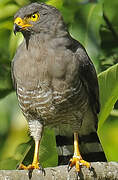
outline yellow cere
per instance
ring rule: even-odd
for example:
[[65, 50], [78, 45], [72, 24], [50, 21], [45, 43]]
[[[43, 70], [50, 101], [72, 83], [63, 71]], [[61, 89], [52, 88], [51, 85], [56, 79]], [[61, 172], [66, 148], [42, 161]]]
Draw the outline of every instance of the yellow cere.
[[30, 27], [33, 25], [29, 23], [32, 21], [34, 22], [39, 20], [40, 19], [40, 15], [37, 11], [37, 13], [35, 13], [26, 17], [23, 18], [23, 19], [19, 17], [18, 17], [14, 20], [14, 24], [18, 24], [17, 25], [22, 27], [24, 29], [28, 28], [26, 27]]
[[30, 24], [29, 25], [26, 19], [23, 19], [19, 17], [18, 17], [14, 20], [14, 24], [18, 24], [17, 25], [22, 27], [24, 29], [33, 25]]

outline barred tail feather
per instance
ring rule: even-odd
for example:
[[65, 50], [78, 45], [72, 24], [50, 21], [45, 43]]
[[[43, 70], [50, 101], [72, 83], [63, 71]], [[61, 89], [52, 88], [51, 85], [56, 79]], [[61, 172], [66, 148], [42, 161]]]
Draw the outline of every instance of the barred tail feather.
[[108, 161], [107, 160], [105, 156], [104, 152], [99, 139], [97, 133], [98, 132], [93, 132], [87, 135], [84, 135], [80, 137], [79, 138], [80, 150], [82, 158], [86, 160], [86, 161], [93, 162], [99, 161], [104, 162]]
[[[98, 136], [96, 132], [93, 132], [87, 135], [84, 135], [80, 137], [79, 138], [79, 142], [80, 152], [83, 159], [89, 162], [93, 162], [100, 161], [104, 162], [107, 161], [104, 153], [100, 142]], [[60, 165], [64, 164], [68, 164], [68, 163], [70, 159], [73, 155], [73, 135], [68, 137], [69, 136], [65, 136], [57, 135], [56, 138], [57, 147], [58, 155], [58, 164]]]
[[65, 136], [57, 135], [56, 138], [57, 149], [58, 155], [58, 165], [63, 165], [68, 164], [68, 163], [70, 159], [73, 155], [73, 136]]

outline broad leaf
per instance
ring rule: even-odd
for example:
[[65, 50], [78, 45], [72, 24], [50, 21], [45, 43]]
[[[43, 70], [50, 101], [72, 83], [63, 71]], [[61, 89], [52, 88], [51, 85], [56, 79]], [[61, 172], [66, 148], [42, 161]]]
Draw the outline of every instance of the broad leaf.
[[118, 5], [118, 0], [112, 0], [114, 1], [108, 0], [103, 0], [104, 6], [104, 12], [107, 17], [109, 20], [111, 24], [111, 25], [116, 26], [117, 29], [118, 23], [118, 17], [117, 13]]
[[18, 46], [20, 45], [24, 38], [23, 37], [21, 33], [17, 33], [16, 36], [14, 34], [12, 30], [9, 40], [9, 49], [10, 59], [11, 61], [15, 53]]
[[117, 163], [118, 159], [118, 116], [109, 116], [102, 127], [103, 128], [100, 128], [98, 132], [100, 139], [102, 143], [102, 145], [104, 149], [104, 151], [108, 161], [116, 161]]
[[101, 111], [99, 115], [99, 127], [101, 127], [101, 126], [107, 118], [109, 115], [114, 106], [114, 105], [118, 98], [118, 64], [115, 65], [103, 72], [99, 74], [98, 78], [100, 87], [100, 95], [101, 107]]
[[98, 69], [99, 63], [98, 58], [100, 51], [100, 45], [101, 41], [99, 31], [102, 21], [102, 7], [101, 3], [97, 3], [95, 4], [80, 5], [78, 6], [78, 10], [76, 13], [75, 20], [70, 29], [70, 31], [72, 35], [73, 36], [83, 44], [87, 51], [91, 59], [93, 60], [97, 67]]
[[115, 65], [115, 56], [118, 56], [118, 20], [117, 16], [118, 2], [117, 0], [112, 0], [114, 1], [108, 0], [101, 0], [99, 1], [103, 1], [103, 13], [104, 13], [102, 25], [100, 31], [101, 39], [102, 55], [102, 59], [104, 64], [106, 64], [106, 62], [112, 55], [111, 60], [113, 56], [112, 64], [113, 62]]
[[46, 3], [49, 5], [55, 6], [56, 8], [60, 8], [62, 6], [63, 2], [63, 0], [57, 0], [59, 1], [55, 0], [48, 0]]
[[14, 15], [19, 8], [17, 5], [13, 4], [9, 4], [5, 6], [0, 6], [0, 20], [3, 18], [7, 18]]

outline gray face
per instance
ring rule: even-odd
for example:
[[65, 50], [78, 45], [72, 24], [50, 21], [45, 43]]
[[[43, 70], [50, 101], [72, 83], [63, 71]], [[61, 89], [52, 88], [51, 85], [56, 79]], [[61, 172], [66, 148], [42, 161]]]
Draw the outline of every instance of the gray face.
[[[22, 8], [15, 14], [14, 18], [14, 22], [17, 27], [16, 31], [21, 31], [22, 33], [22, 30], [37, 32], [38, 33], [42, 31], [44, 32], [51, 31], [57, 24], [60, 19], [62, 19], [61, 16], [60, 12], [54, 7], [41, 3], [33, 3], [29, 5]], [[33, 17], [32, 16], [36, 14], [40, 15], [39, 16], [37, 19], [33, 19]], [[20, 23], [17, 21], [15, 21], [18, 17], [23, 21]], [[26, 28], [22, 28], [22, 25], [25, 24], [25, 27]], [[26, 26], [28, 23], [29, 25], [30, 26]]]

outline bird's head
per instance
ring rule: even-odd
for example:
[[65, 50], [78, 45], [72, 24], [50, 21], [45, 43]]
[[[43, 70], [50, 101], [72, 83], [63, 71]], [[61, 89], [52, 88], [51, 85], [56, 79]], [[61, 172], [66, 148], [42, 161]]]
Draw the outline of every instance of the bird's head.
[[45, 33], [50, 32], [50, 33], [55, 30], [61, 27], [63, 23], [62, 17], [59, 11], [55, 8], [51, 6], [47, 5], [43, 3], [33, 3], [31, 4], [26, 6], [22, 8], [15, 14], [14, 19], [14, 32], [16, 35], [16, 32], [21, 32], [24, 34], [26, 33], [24, 32], [33, 33], [38, 33], [42, 32]]

